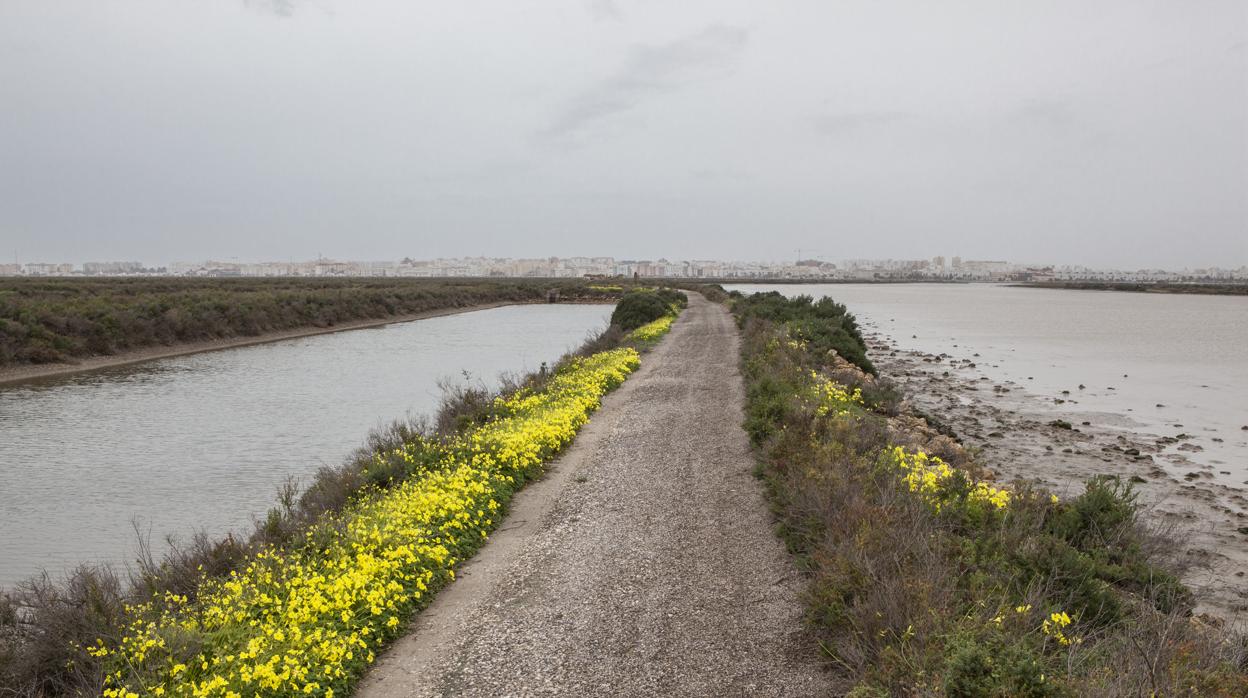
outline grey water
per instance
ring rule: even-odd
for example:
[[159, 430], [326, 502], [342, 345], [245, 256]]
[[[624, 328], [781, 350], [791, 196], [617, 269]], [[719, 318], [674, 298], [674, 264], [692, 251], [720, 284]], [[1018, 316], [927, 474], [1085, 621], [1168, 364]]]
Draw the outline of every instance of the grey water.
[[166, 534], [184, 537], [200, 529], [215, 535], [244, 530], [275, 503], [278, 487], [291, 476], [307, 481], [321, 465], [335, 465], [363, 442], [369, 430], [393, 420], [433, 413], [441, 397], [440, 380], [496, 386], [501, 373], [521, 373], [555, 360], [607, 325], [612, 305], [528, 305], [513, 306], [184, 356], [0, 387], [0, 587], [6, 587], [45, 570], [55, 577], [78, 563], [107, 563], [120, 568], [136, 556], [136, 525], [160, 550]]
[[995, 381], [1011, 381], [1054, 406], [1055, 399], [1076, 400], [1078, 410], [1111, 415], [1122, 428], [1150, 435], [1192, 434], [1191, 444], [1203, 450], [1183, 453], [1189, 461], [1213, 467], [1221, 484], [1242, 488], [1248, 477], [1248, 401], [1248, 297], [1044, 289], [988, 284], [802, 284], [798, 285], [737, 285], [725, 287], [746, 293], [771, 290], [787, 295], [829, 296], [852, 311], [866, 330], [875, 330], [895, 340], [900, 349], [968, 359]]

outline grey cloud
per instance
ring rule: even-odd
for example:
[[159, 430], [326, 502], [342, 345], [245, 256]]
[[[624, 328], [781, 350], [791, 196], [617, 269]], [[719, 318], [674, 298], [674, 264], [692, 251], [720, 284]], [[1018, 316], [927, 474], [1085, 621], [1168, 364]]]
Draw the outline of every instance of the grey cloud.
[[618, 4], [615, 0], [587, 0], [586, 5], [592, 17], [597, 20], [604, 21], [619, 21], [623, 19], [624, 15]]
[[297, 8], [304, 3], [299, 0], [242, 0], [245, 7], [261, 12], [270, 13], [280, 17], [288, 18], [293, 16]]
[[744, 28], [712, 24], [699, 33], [665, 44], [639, 46], [633, 49], [627, 62], [620, 71], [575, 96], [541, 135], [548, 138], [557, 138], [581, 132], [595, 122], [633, 109], [648, 97], [678, 89], [682, 86], [729, 75], [747, 45], [749, 32]]
[[946, 255], [1136, 267], [1248, 264], [1248, 89], [1244, 0], [1185, 0], [1009, 3], [974, 0], [958, 13], [934, 2], [691, 1], [579, 0], [567, 3], [274, 0], [78, 2], [0, 0], [0, 256], [25, 262], [133, 258], [152, 263], [212, 257], [279, 259], [322, 254], [358, 259], [469, 254], [772, 258], [801, 246], [860, 258]]
[[910, 119], [912, 115], [905, 112], [895, 111], [862, 111], [858, 112], [848, 112], [817, 115], [814, 119], [814, 128], [821, 133], [833, 135], [892, 124]]

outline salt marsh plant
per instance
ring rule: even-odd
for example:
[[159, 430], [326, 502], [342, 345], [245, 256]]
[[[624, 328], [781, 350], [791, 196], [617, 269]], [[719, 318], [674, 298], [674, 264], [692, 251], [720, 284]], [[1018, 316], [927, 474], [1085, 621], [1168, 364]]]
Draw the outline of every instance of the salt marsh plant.
[[742, 365], [747, 384], [746, 428], [756, 446], [784, 539], [808, 576], [807, 617], [820, 649], [848, 695], [1053, 696], [1248, 696], [1248, 654], [1243, 640], [1191, 618], [1193, 602], [1163, 541], [1142, 524], [1130, 485], [1111, 478], [1094, 478], [1080, 495], [1065, 500], [1024, 484], [1003, 484], [952, 439], [900, 409], [895, 390], [874, 375], [852, 315], [833, 302], [764, 294], [732, 301], [743, 332]]

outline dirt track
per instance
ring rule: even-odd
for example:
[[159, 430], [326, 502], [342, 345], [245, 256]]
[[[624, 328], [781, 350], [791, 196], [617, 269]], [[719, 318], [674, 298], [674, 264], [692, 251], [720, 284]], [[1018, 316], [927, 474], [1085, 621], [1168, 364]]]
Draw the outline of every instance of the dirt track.
[[643, 359], [643, 367], [612, 395], [545, 479], [530, 486], [514, 500], [511, 514], [486, 548], [460, 571], [459, 577], [414, 623], [411, 634], [396, 643], [360, 685], [360, 696], [814, 696], [831, 692], [808, 640], [801, 635], [800, 581], [790, 559], [775, 536], [741, 425], [742, 382], [737, 369], [737, 333], [727, 311], [692, 294], [690, 306], [661, 345]]

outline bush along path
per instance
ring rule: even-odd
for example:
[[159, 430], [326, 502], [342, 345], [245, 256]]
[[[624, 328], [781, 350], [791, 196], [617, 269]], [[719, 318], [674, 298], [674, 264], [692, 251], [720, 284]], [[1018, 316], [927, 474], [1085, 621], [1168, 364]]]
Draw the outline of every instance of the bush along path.
[[[773, 532], [762, 487], [752, 474], [753, 460], [741, 425], [742, 383], [737, 367], [737, 331], [727, 310], [690, 293], [688, 308], [629, 380], [613, 394], [548, 477], [520, 494], [504, 527], [462, 571], [462, 577], [417, 617], [413, 634], [400, 640], [365, 678], [358, 693], [365, 698], [405, 696], [814, 696], [830, 694], [811, 640], [802, 634], [797, 572]], [[669, 319], [638, 320], [640, 334]]]
[[743, 334], [741, 360], [748, 387], [746, 428], [758, 450], [784, 539], [807, 573], [806, 617], [827, 663], [838, 677], [837, 692], [857, 697], [908, 695], [992, 696], [1248, 696], [1248, 647], [1244, 640], [1191, 616], [1191, 597], [1179, 581], [1165, 541], [1142, 525], [1129, 485], [1113, 479], [1092, 479], [1080, 496], [1068, 500], [1022, 485], [1002, 486], [957, 443], [907, 414], [895, 390], [875, 375], [853, 317], [833, 300], [788, 299], [772, 293], [730, 299]]
[[[63, 633], [64, 651], [49, 653], [32, 634], [21, 639], [16, 624], [0, 633], [0, 672], [17, 695], [94, 694], [108, 697], [345, 695], [384, 645], [401, 633], [409, 618], [455, 577], [455, 569], [476, 551], [498, 525], [512, 495], [528, 481], [541, 475], [549, 462], [570, 443], [603, 398], [640, 365], [640, 353], [657, 343], [671, 326], [676, 309], [619, 338], [618, 330], [595, 342], [622, 345], [564, 359], [551, 371], [537, 375], [507, 393], [482, 403], [477, 396], [451, 396], [471, 406], [443, 410], [451, 427], [440, 432], [396, 429], [387, 447], [356, 463], [322, 473], [296, 507], [290, 502], [271, 513], [246, 550], [227, 541], [202, 547], [190, 582], [178, 579], [188, 566], [185, 551], [143, 571], [149, 576], [126, 600], [113, 589], [86, 601], [97, 611], [75, 615], [76, 589], [51, 590], [47, 599], [24, 598], [29, 613], [13, 613], [14, 603], [0, 604], [7, 617], [26, 616], [29, 630], [45, 637]], [[98, 576], [82, 575], [74, 586], [100, 586]], [[77, 619], [76, 628], [53, 627], [57, 617]]]

